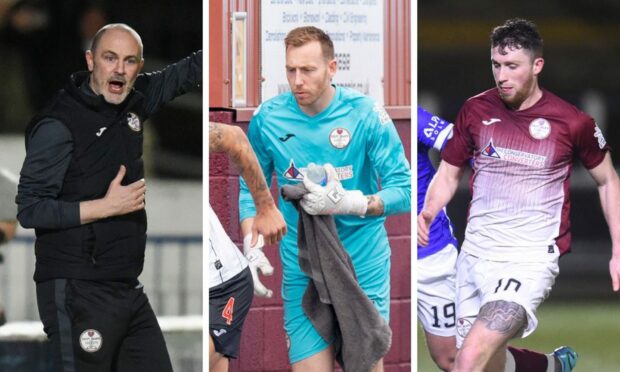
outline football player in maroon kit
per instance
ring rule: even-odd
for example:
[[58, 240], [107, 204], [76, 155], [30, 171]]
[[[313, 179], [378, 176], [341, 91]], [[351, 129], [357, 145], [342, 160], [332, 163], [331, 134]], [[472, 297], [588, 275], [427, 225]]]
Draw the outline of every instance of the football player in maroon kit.
[[[548, 295], [559, 272], [558, 257], [570, 250], [569, 211], [569, 179], [574, 160], [578, 157], [598, 185], [601, 203], [612, 237], [612, 256], [609, 267], [614, 291], [620, 290], [620, 183], [612, 163], [604, 137], [592, 118], [575, 107], [539, 86], [538, 77], [544, 66], [542, 55], [543, 43], [534, 23], [520, 19], [512, 19], [495, 28], [491, 35], [491, 61], [496, 87], [471, 98], [464, 104], [456, 120], [453, 139], [448, 142], [442, 154], [442, 161], [427, 193], [424, 207], [418, 218], [418, 241], [422, 246], [428, 243], [428, 228], [436, 215], [453, 197], [464, 168], [473, 157], [473, 171], [470, 183], [472, 194], [465, 237], [457, 263], [457, 354], [454, 371], [503, 371], [506, 364], [506, 350], [509, 340], [531, 334], [537, 326], [536, 310]], [[555, 351], [555, 358], [549, 358], [549, 370], [570, 371], [574, 368], [577, 356], [569, 347]]]

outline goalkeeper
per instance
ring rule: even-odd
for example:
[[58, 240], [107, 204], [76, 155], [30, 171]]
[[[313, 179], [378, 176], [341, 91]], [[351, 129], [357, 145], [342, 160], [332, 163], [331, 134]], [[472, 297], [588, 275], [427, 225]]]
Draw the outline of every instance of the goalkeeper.
[[[248, 136], [268, 181], [275, 172], [279, 186], [304, 182], [310, 192], [301, 204], [310, 214], [333, 214], [340, 239], [351, 258], [361, 287], [374, 303], [382, 317], [389, 323], [390, 287], [390, 248], [384, 224], [386, 215], [410, 212], [410, 169], [404, 150], [393, 123], [381, 105], [356, 91], [330, 84], [337, 69], [333, 43], [326, 33], [316, 27], [301, 27], [290, 31], [285, 39], [287, 77], [291, 91], [264, 102], [255, 113], [250, 123]], [[282, 293], [284, 309], [284, 326], [289, 342], [289, 358], [294, 371], [332, 370], [334, 358], [330, 340], [323, 340], [302, 310], [302, 297], [310, 279], [301, 270], [298, 263], [297, 230], [298, 214], [291, 203], [280, 201], [279, 205], [288, 226], [288, 233], [281, 242], [280, 253], [283, 269]], [[241, 181], [239, 210], [244, 234], [250, 234], [256, 211], [246, 183]], [[315, 184], [304, 176], [310, 162], [334, 165], [326, 167], [326, 185]], [[382, 368], [382, 360], [375, 368]]]
[[271, 297], [272, 292], [264, 287], [258, 278], [257, 269], [261, 270], [264, 275], [273, 274], [273, 269], [261, 249], [265, 241], [270, 244], [279, 241], [286, 232], [286, 225], [272, 198], [255, 156], [242, 130], [236, 126], [214, 123], [209, 124], [209, 152], [225, 152], [238, 167], [242, 176], [250, 186], [250, 191], [258, 209], [258, 214], [251, 229], [252, 231], [244, 240], [245, 258], [226, 233], [210, 205], [208, 218], [209, 228], [209, 363], [210, 371], [228, 371], [229, 358], [236, 358], [239, 353], [241, 331], [252, 302], [252, 282], [255, 295]]

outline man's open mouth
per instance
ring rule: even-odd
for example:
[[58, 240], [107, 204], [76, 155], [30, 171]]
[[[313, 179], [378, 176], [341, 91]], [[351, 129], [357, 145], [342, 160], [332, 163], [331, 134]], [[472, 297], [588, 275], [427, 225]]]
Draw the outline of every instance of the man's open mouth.
[[112, 93], [119, 94], [123, 92], [123, 88], [125, 84], [125, 82], [118, 80], [112, 80], [108, 82], [109, 91]]

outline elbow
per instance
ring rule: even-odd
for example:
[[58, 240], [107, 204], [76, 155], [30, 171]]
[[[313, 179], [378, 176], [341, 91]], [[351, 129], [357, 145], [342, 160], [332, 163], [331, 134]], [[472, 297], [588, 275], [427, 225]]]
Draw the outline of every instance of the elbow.
[[30, 214], [28, 209], [23, 209], [19, 208], [17, 216], [17, 220], [22, 227], [25, 228], [35, 228], [33, 218], [32, 220], [32, 216], [31, 212]]
[[234, 125], [230, 125], [231, 133], [234, 137], [236, 140], [240, 140], [244, 142], [249, 144], [249, 142], [247, 136], [241, 127], [236, 126]]
[[24, 216], [22, 215], [24, 214], [18, 214], [17, 219], [20, 225], [24, 228], [33, 228], [36, 226], [33, 226], [32, 221], [28, 218]]

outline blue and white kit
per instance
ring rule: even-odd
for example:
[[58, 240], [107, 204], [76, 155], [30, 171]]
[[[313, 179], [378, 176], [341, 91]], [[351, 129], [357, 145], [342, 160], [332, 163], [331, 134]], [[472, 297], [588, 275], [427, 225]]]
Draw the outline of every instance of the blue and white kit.
[[[455, 303], [456, 291], [456, 279], [457, 241], [453, 234], [451, 223], [445, 211], [441, 210], [433, 222], [430, 229], [429, 243], [426, 247], [418, 246], [417, 276], [417, 306], [418, 318], [426, 332], [437, 336], [446, 337], [454, 336], [456, 332], [456, 307]], [[453, 125], [418, 106], [418, 214], [422, 210], [427, 190], [436, 171], [429, 157], [429, 152], [432, 148], [440, 152], [451, 136]]]
[[[417, 212], [419, 214], [423, 207], [427, 190], [432, 179], [436, 171], [429, 157], [429, 151], [434, 148], [438, 151], [441, 151], [450, 137], [454, 125], [428, 112], [422, 108], [418, 106], [418, 133], [417, 137], [418, 141], [418, 145], [417, 178], [418, 182], [417, 191], [418, 191]], [[450, 221], [443, 209], [435, 218], [431, 226], [430, 232], [429, 243], [425, 248], [418, 245], [418, 259], [426, 257], [435, 253], [442, 249], [448, 244], [458, 245], [455, 238], [454, 238]]]

